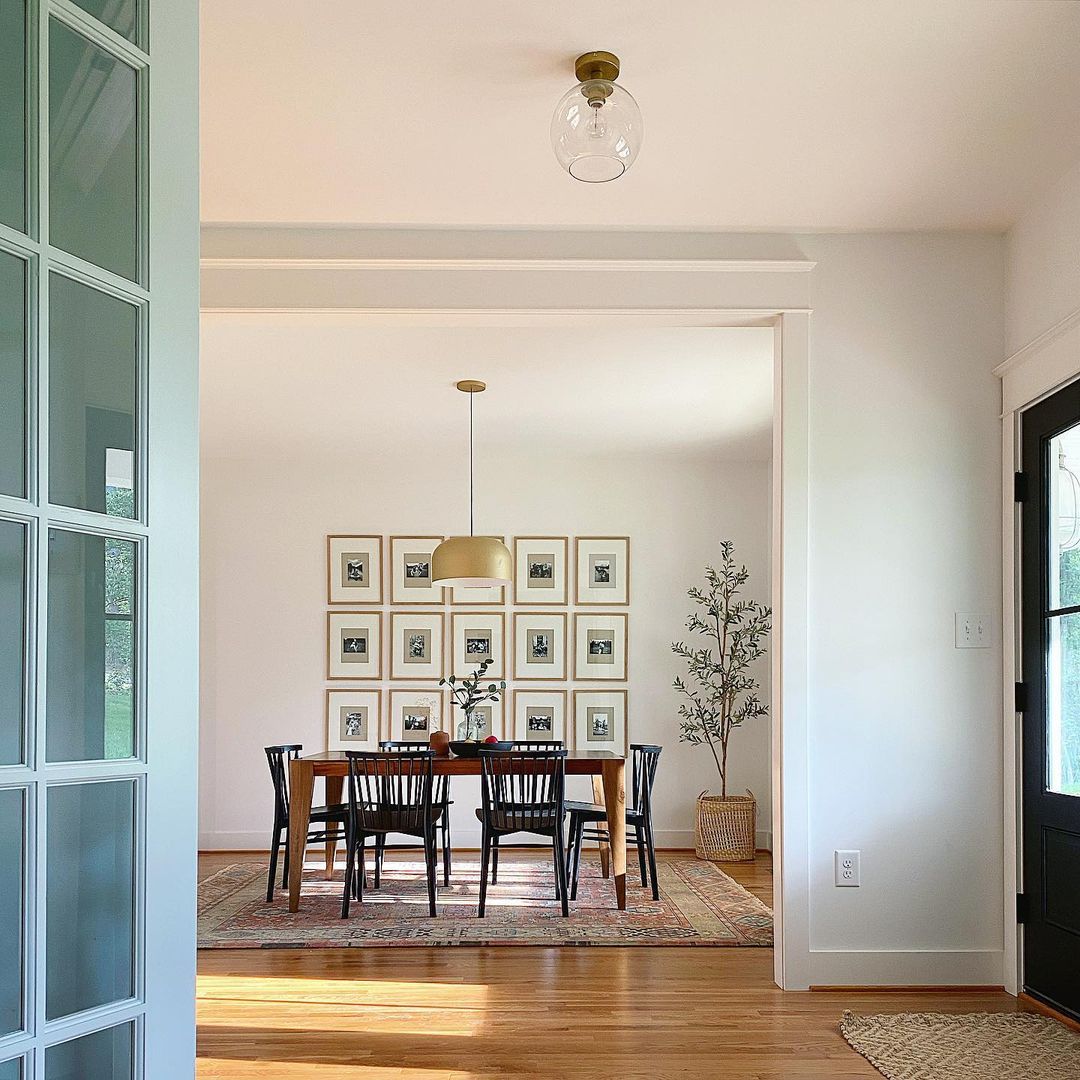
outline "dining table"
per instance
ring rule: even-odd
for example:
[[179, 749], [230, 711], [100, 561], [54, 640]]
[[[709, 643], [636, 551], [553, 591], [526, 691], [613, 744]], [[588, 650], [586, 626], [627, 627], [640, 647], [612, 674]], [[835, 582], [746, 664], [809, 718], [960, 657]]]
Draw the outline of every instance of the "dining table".
[[[603, 878], [612, 880], [618, 910], [626, 909], [626, 879], [625, 757], [612, 751], [569, 750], [565, 759], [566, 776], [585, 775], [592, 777], [593, 801], [605, 807], [609, 842], [599, 844]], [[315, 778], [325, 777], [327, 805], [342, 803], [344, 781], [348, 773], [348, 759], [342, 751], [326, 751], [297, 757], [290, 762], [288, 910], [293, 913], [299, 910], [301, 887]], [[432, 773], [437, 776], [481, 776], [481, 763], [478, 756], [435, 756]], [[334, 874], [337, 842], [331, 839], [326, 844], [324, 876], [329, 880]]]

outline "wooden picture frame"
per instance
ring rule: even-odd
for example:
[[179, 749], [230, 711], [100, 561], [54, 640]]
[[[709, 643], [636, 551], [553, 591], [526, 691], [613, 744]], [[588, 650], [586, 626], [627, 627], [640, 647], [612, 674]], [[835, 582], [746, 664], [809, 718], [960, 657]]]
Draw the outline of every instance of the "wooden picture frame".
[[628, 613], [576, 612], [574, 616], [573, 677], [576, 681], [626, 681], [628, 668]]
[[[513, 739], [519, 741], [561, 741], [567, 743], [566, 734], [567, 720], [566, 715], [567, 693], [566, 689], [524, 690], [515, 689], [513, 696]], [[534, 725], [550, 719], [550, 729], [538, 728]]]
[[[390, 555], [391, 603], [395, 605], [445, 605], [447, 592], [443, 586], [430, 584], [431, 555], [444, 538], [440, 536], [390, 536], [389, 541]], [[427, 573], [414, 576], [411, 569], [426, 564]]]
[[[568, 672], [567, 653], [568, 618], [566, 612], [546, 611], [522, 611], [513, 613], [513, 668], [515, 681], [558, 682], [566, 681]], [[547, 655], [542, 660], [530, 640], [530, 634], [541, 634], [545, 631], [550, 631], [550, 637], [546, 644]]]
[[400, 611], [390, 613], [390, 680], [395, 681], [421, 681], [441, 679], [445, 673], [445, 635], [446, 615], [444, 611]]
[[568, 601], [567, 561], [568, 557], [569, 538], [565, 536], [522, 536], [514, 538], [514, 604], [566, 606]]
[[[387, 738], [397, 741], [416, 742], [419, 748], [429, 745], [431, 732], [444, 730], [448, 717], [446, 692], [439, 688], [394, 688], [389, 691]], [[414, 708], [414, 715], [424, 720], [426, 726], [422, 728], [407, 726], [406, 711]]]
[[[364, 750], [377, 751], [382, 737], [382, 689], [326, 688], [325, 693], [325, 708], [327, 728], [327, 751]], [[367, 712], [365, 718], [367, 729], [362, 734], [355, 731], [350, 731], [350, 710]]]
[[383, 572], [383, 536], [327, 534], [327, 601], [328, 605], [343, 604], [382, 604], [384, 591]]
[[[477, 707], [473, 716], [485, 719], [485, 727], [477, 732], [474, 719], [474, 737], [482, 740], [493, 734], [500, 740], [504, 739], [506, 726], [504, 701], [502, 697], [497, 701], [487, 701]], [[459, 709], [455, 709], [451, 701], [449, 708], [447, 729], [452, 739], [465, 739], [464, 731], [465, 723], [464, 716]]]
[[327, 677], [328, 681], [341, 680], [369, 681], [382, 679], [383, 612], [367, 611], [327, 611]]
[[[502, 680], [506, 678], [506, 612], [464, 612], [454, 611], [451, 615], [451, 630], [449, 648], [449, 673], [459, 677], [470, 675], [478, 663], [488, 655], [492, 656], [493, 662], [484, 677], [493, 680]], [[478, 638], [484, 630], [488, 632], [491, 648], [490, 653], [478, 653], [469, 638], [469, 630], [477, 631]]]
[[[625, 757], [629, 748], [628, 711], [628, 691], [624, 689], [607, 690], [595, 689], [575, 689], [573, 693], [572, 712], [572, 726], [574, 734], [574, 748], [579, 751], [608, 750]], [[600, 728], [604, 724], [608, 729], [606, 738]]]
[[629, 606], [631, 577], [631, 544], [629, 536], [598, 537], [594, 536], [575, 537], [575, 606]]

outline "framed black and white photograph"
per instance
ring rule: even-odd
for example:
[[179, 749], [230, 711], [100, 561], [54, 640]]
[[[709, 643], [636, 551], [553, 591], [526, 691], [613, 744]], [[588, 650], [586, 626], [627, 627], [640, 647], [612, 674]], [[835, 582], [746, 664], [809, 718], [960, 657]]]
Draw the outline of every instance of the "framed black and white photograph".
[[628, 696], [626, 690], [573, 690], [573, 715], [574, 747], [578, 750], [603, 750], [626, 755], [628, 743]]
[[620, 606], [629, 604], [630, 591], [630, 537], [577, 537], [575, 544], [575, 604], [582, 606]]
[[417, 604], [442, 604], [445, 599], [443, 587], [432, 583], [432, 554], [443, 538], [434, 536], [405, 537], [393, 535], [390, 539], [391, 584], [391, 602], [398, 605]]
[[438, 611], [395, 612], [390, 615], [391, 659], [391, 680], [425, 680], [442, 678], [444, 673], [444, 637], [445, 613]]
[[515, 690], [513, 694], [513, 739], [527, 741], [566, 741], [566, 712], [567, 690]]
[[433, 732], [443, 730], [444, 718], [446, 710], [446, 697], [442, 690], [406, 689], [389, 691], [390, 702], [389, 713], [389, 738], [398, 741], [404, 741], [427, 745]]
[[383, 602], [382, 545], [382, 536], [361, 536], [327, 535], [328, 604], [378, 604]]
[[[502, 699], [496, 702], [489, 701], [477, 706], [475, 710], [471, 736], [482, 741], [492, 735], [501, 740], [505, 738], [504, 729], [504, 708]], [[467, 737], [464, 715], [457, 709], [452, 709], [452, 726], [451, 737], [464, 741]]]
[[567, 614], [562, 612], [531, 611], [514, 613], [514, 678], [519, 680], [548, 681], [564, 681], [567, 676], [566, 636], [567, 632]]
[[514, 542], [514, 599], [516, 604], [557, 605], [566, 605], [568, 596], [567, 567], [568, 537], [515, 537]]
[[326, 693], [327, 749], [332, 751], [351, 750], [362, 750], [377, 751], [381, 734], [382, 690], [327, 689]]
[[[506, 586], [500, 586], [490, 587], [454, 587], [449, 590], [451, 604], [463, 606], [482, 606], [501, 605], [506, 602]], [[498, 536], [493, 538], [505, 543], [505, 536]]]
[[327, 675], [329, 680], [372, 680], [382, 678], [382, 613], [369, 611], [347, 612], [332, 611], [327, 613]]
[[459, 677], [469, 675], [486, 659], [493, 660], [484, 677], [494, 680], [505, 679], [505, 614], [501, 612], [454, 612], [451, 616], [451, 673]]
[[588, 681], [625, 681], [627, 677], [627, 635], [628, 617], [625, 613], [599, 614], [578, 612], [574, 617], [574, 679]]

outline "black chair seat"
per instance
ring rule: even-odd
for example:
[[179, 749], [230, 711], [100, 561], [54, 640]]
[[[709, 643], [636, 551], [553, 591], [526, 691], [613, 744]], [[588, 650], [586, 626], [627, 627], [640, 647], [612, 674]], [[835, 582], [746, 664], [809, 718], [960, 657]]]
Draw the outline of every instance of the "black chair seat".
[[[600, 823], [606, 821], [607, 815], [605, 807], [599, 804], [574, 801], [567, 801], [566, 806], [568, 814], [580, 818], [585, 821]], [[637, 824], [643, 821], [644, 817], [642, 811], [632, 808], [626, 808], [626, 821], [631, 824]]]
[[[541, 813], [522, 809], [508, 812], [492, 812], [488, 817], [488, 827], [500, 833], [527, 832], [539, 829], [547, 831], [555, 828], [559, 818], [553, 806], [549, 811], [545, 807]], [[484, 816], [481, 809], [477, 808], [475, 812], [478, 820], [484, 822]]]
[[329, 805], [312, 806], [309, 818], [310, 820], [329, 821], [327, 820], [342, 821], [347, 820], [348, 812], [348, 808], [346, 804], [331, 804]]

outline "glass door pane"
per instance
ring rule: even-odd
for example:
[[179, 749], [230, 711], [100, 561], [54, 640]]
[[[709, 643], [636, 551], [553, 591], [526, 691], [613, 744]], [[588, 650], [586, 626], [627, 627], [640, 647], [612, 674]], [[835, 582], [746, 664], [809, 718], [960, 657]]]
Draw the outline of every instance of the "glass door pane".
[[133, 69], [58, 21], [50, 20], [49, 79], [49, 241], [53, 245], [131, 280], [136, 277], [137, 168], [136, 133], [136, 75]]
[[50, 469], [49, 498], [52, 503], [127, 518], [135, 518], [136, 376], [137, 309], [130, 304], [61, 275], [53, 274], [50, 280], [49, 461]]
[[7, 252], [0, 250], [0, 493], [20, 498], [26, 496], [26, 406], [27, 402], [26, 355], [26, 262]]
[[136, 7], [135, 0], [75, 0], [78, 6], [129, 40], [135, 41], [136, 19]]
[[20, 764], [23, 760], [25, 688], [25, 660], [28, 651], [26, 637], [26, 526], [20, 522], [0, 519], [0, 765]]
[[26, 231], [26, 13], [23, 0], [1, 0], [0, 5], [0, 221], [22, 232]]
[[[135, 786], [129, 781], [58, 785], [49, 788], [47, 801], [46, 1018], [51, 1020], [131, 997], [134, 993], [134, 836]], [[112, 1075], [88, 1071], [81, 1076]]]
[[131, 1023], [86, 1035], [74, 1040], [49, 1047], [45, 1055], [45, 1080], [130, 1080], [134, 1074], [134, 1027]]
[[13, 1059], [0, 1064], [0, 1080], [23, 1080], [22, 1059]]
[[24, 1028], [22, 992], [24, 967], [23, 918], [23, 901], [25, 877], [24, 831], [25, 789], [21, 788], [0, 789], [0, 913], [0, 940], [4, 949], [3, 961], [0, 965], [0, 1037]]

